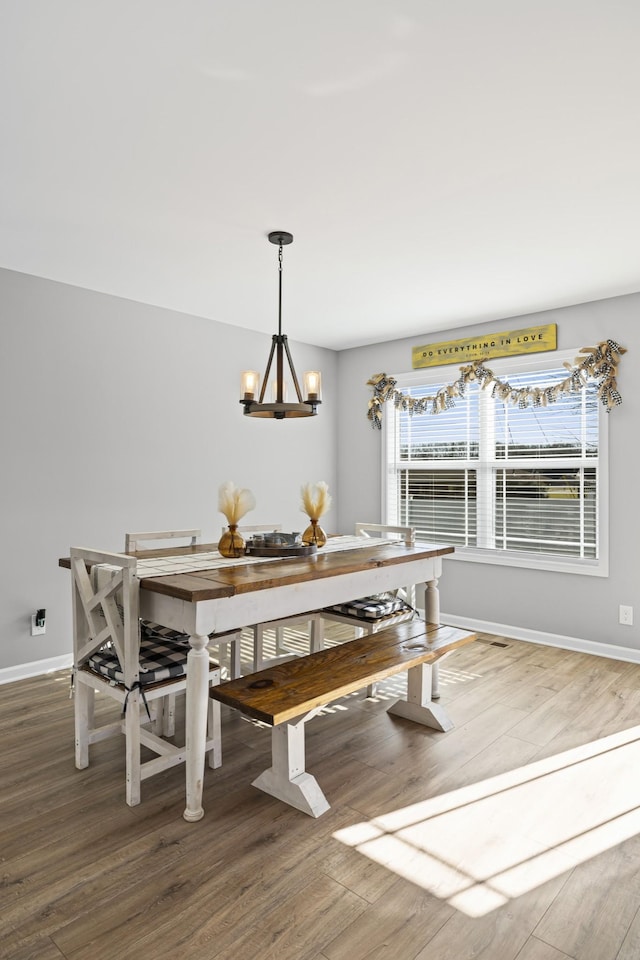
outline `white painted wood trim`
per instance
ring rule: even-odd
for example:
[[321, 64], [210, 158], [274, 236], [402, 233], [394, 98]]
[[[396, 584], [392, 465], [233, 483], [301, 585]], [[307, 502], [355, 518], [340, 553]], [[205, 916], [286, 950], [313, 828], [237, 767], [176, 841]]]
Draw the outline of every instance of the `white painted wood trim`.
[[39, 660], [0, 669], [0, 685], [50, 673], [62, 670], [70, 669], [73, 663], [73, 656], [71, 652], [61, 656]]
[[[640, 649], [578, 638], [525, 629], [517, 626], [461, 617], [443, 612], [440, 616], [441, 623], [483, 633], [490, 633], [527, 642], [556, 647], [632, 663], [640, 663]], [[0, 685], [71, 668], [73, 661], [72, 652], [64, 655], [20, 664], [5, 668], [0, 668]]]
[[494, 634], [504, 637], [589, 654], [632, 663], [640, 663], [640, 649], [579, 638], [553, 634], [510, 625], [457, 616], [442, 612], [440, 619], [440, 623], [467, 629], [474, 632]]

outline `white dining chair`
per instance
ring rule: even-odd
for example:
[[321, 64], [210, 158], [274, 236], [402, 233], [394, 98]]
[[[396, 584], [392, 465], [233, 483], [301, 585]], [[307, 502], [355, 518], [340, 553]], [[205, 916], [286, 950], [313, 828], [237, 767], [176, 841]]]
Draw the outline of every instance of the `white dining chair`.
[[[188, 645], [169, 644], [142, 635], [139, 613], [140, 582], [136, 574], [137, 561], [134, 557], [82, 548], [73, 547], [70, 554], [72, 589], [74, 663], [73, 678], [75, 727], [75, 763], [79, 770], [88, 767], [90, 746], [111, 736], [124, 734], [126, 761], [126, 802], [132, 807], [140, 802], [142, 780], [185, 761], [186, 749], [161, 736], [155, 708], [164, 697], [186, 690]], [[208, 718], [207, 749], [209, 766], [218, 767], [221, 761], [220, 712], [214, 707]], [[96, 723], [95, 698], [96, 691], [119, 702], [122, 710], [121, 718]], [[209, 671], [209, 684], [220, 683], [220, 666], [211, 661]], [[141, 747], [147, 748], [156, 756], [142, 761]]]
[[[411, 584], [402, 589], [378, 595], [359, 598], [324, 608], [321, 612], [322, 620], [335, 622], [353, 627], [356, 638], [377, 632], [387, 626], [416, 618], [418, 614], [415, 608], [415, 585]], [[374, 541], [382, 539], [401, 539], [407, 547], [415, 544], [415, 529], [411, 527], [385, 524], [358, 522], [355, 526], [355, 536], [369, 537]], [[367, 696], [373, 696], [375, 692], [375, 685], [370, 685], [367, 689]]]
[[[125, 534], [125, 554], [137, 553], [147, 548], [151, 542], [157, 546], [169, 540], [174, 547], [176, 540], [188, 540], [190, 546], [195, 546], [201, 539], [201, 529], [151, 531]], [[218, 646], [220, 655], [225, 656], [228, 666], [228, 678], [235, 679], [241, 675], [241, 647], [240, 634], [231, 636], [223, 640], [220, 635], [213, 635], [209, 638], [212, 645]], [[175, 641], [182, 643], [188, 639], [188, 635], [180, 631], [173, 630], [148, 620], [142, 620], [143, 631], [147, 636], [154, 637], [167, 641]], [[169, 700], [166, 704], [165, 733], [172, 732], [172, 718], [174, 710], [174, 700]]]

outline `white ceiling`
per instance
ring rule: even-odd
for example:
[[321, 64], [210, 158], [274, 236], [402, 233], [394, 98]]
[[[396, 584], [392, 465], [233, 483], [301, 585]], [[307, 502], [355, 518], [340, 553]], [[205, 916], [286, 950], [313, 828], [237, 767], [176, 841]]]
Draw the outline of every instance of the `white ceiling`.
[[105, 0], [3, 0], [0, 11], [0, 266], [269, 333], [277, 329], [277, 249], [265, 239], [269, 230], [290, 230], [296, 239], [284, 252], [283, 329], [292, 339], [338, 349], [639, 291], [638, 226], [640, 222], [640, 2], [634, 0]]

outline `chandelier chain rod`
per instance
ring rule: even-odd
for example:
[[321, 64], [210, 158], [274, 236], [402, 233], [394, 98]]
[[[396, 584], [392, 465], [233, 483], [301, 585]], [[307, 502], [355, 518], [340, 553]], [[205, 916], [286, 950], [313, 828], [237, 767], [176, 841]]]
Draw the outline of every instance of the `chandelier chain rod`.
[[279, 278], [279, 289], [278, 312], [278, 336], [282, 337], [282, 286], [283, 264], [283, 247], [281, 243], [279, 246], [278, 258], [279, 264], [278, 268]]

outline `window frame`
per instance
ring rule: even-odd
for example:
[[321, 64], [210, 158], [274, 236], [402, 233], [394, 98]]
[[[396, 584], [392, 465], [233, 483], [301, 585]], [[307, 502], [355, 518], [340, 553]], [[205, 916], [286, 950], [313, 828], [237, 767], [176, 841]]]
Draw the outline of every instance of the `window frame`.
[[[593, 465], [597, 467], [598, 491], [596, 511], [596, 531], [598, 559], [589, 559], [484, 547], [455, 545], [455, 552], [449, 557], [453, 560], [602, 577], [609, 576], [609, 470], [608, 415], [603, 405], [598, 403], [598, 456]], [[513, 375], [538, 372], [561, 367], [565, 361], [573, 365], [580, 348], [544, 354], [529, 355], [492, 359], [486, 364], [500, 380]], [[381, 449], [382, 495], [381, 514], [385, 523], [396, 523], [390, 504], [392, 485], [389, 478], [396, 475], [393, 466], [398, 460], [390, 461], [390, 446], [397, 443], [395, 426], [396, 414], [393, 402], [384, 405], [382, 415], [382, 445]], [[452, 364], [391, 375], [396, 381], [396, 389], [403, 391], [411, 387], [455, 382], [460, 368]], [[446, 410], [436, 416], [447, 417]], [[430, 412], [415, 416], [433, 416]], [[496, 509], [494, 500], [493, 516], [495, 521]], [[460, 461], [461, 469], [467, 461]]]

